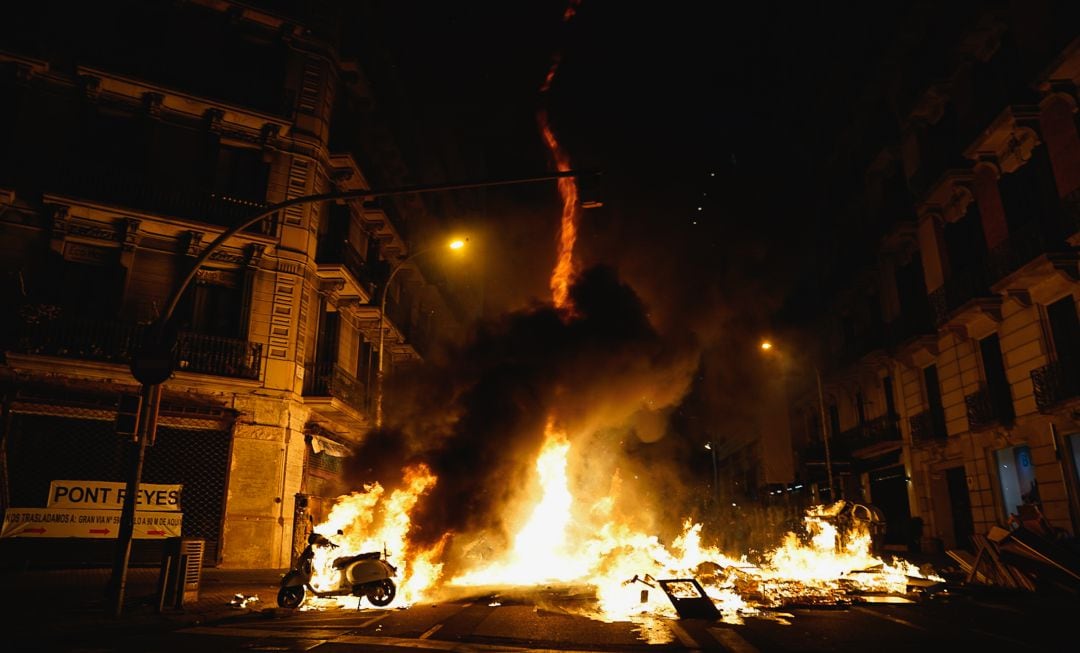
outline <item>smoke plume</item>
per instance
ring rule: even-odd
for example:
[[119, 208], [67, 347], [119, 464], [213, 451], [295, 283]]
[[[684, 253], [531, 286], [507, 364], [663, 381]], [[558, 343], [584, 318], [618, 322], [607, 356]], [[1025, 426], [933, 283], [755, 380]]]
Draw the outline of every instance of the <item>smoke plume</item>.
[[[411, 540], [421, 547], [436, 543], [444, 534], [482, 536], [490, 547], [503, 547], [525, 491], [534, 480], [534, 467], [549, 419], [566, 432], [572, 444], [569, 471], [577, 496], [591, 502], [610, 494], [614, 478], [634, 500], [622, 510], [628, 521], [660, 528], [654, 514], [682, 514], [667, 504], [679, 500], [681, 484], [676, 473], [683, 444], [668, 436], [668, 412], [684, 397], [698, 364], [698, 347], [684, 337], [678, 344], [663, 340], [651, 325], [641, 299], [608, 268], [600, 266], [584, 271], [570, 289], [574, 315], [540, 304], [481, 323], [467, 344], [445, 356], [445, 361], [399, 377], [388, 393], [388, 422], [397, 427], [370, 434], [349, 464], [350, 481], [358, 486], [375, 481], [391, 488], [399, 481], [401, 467], [409, 462], [426, 461], [439, 480], [413, 511]], [[650, 510], [649, 497], [664, 505], [665, 509]]]

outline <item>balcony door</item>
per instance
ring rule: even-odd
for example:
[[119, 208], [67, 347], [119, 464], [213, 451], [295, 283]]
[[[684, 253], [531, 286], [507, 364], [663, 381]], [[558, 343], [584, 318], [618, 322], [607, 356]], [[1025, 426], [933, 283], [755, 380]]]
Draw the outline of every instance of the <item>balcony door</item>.
[[924, 383], [928, 408], [930, 412], [933, 435], [944, 438], [947, 434], [945, 418], [938, 373], [936, 366], [932, 364], [923, 369]]
[[232, 338], [245, 338], [247, 333], [241, 333], [244, 326], [243, 311], [243, 298], [239, 275], [236, 271], [212, 269], [201, 269], [193, 286], [188, 289], [184, 298], [186, 316], [184, 328], [198, 334]]
[[1010, 423], [1015, 415], [1009, 382], [1007, 378], [997, 334], [993, 334], [979, 341], [988, 394], [993, 412], [993, 416], [1003, 422]]
[[1047, 314], [1056, 357], [1066, 370], [1075, 370], [1080, 363], [1080, 321], [1077, 314], [1076, 304], [1072, 296], [1069, 295], [1047, 307]]

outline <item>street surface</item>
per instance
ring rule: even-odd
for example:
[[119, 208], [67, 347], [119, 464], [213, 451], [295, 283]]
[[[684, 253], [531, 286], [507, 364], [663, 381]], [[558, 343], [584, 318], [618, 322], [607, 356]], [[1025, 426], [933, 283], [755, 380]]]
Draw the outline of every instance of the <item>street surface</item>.
[[973, 651], [1060, 651], [1075, 650], [1075, 623], [1080, 607], [1075, 598], [1054, 600], [1029, 594], [956, 594], [901, 604], [877, 603], [825, 608], [799, 608], [745, 617], [742, 624], [692, 620], [646, 618], [636, 623], [602, 623], [574, 613], [590, 607], [585, 595], [548, 589], [480, 594], [440, 604], [421, 604], [406, 608], [371, 609], [365, 601], [361, 608], [296, 611], [269, 608], [201, 625], [186, 625], [173, 629], [158, 627], [91, 629], [66, 634], [61, 642], [40, 637], [7, 650], [136, 651], [144, 652], [215, 651], [316, 651], [320, 653], [419, 649], [435, 651], [651, 651], [710, 650], [743, 653], [761, 652], [904, 651], [968, 650]]

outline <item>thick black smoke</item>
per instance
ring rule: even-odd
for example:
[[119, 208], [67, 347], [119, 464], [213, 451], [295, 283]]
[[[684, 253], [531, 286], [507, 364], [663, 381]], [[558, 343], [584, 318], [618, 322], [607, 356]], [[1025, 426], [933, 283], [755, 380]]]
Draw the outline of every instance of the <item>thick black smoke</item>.
[[697, 364], [697, 347], [685, 339], [677, 346], [660, 338], [651, 326], [643, 302], [606, 266], [586, 270], [570, 290], [575, 312], [569, 319], [551, 306], [540, 305], [480, 324], [467, 344], [447, 356], [443, 364], [429, 366], [409, 376], [408, 385], [395, 385], [388, 394], [389, 422], [399, 426], [370, 435], [348, 466], [355, 485], [377, 481], [390, 488], [400, 479], [401, 465], [421, 460], [428, 464], [440, 480], [413, 512], [411, 540], [422, 545], [431, 545], [447, 534], [481, 533], [505, 537], [509, 527], [502, 521], [530, 481], [549, 418], [573, 442], [571, 472], [578, 486], [593, 487], [602, 495], [616, 470], [627, 483], [648, 482], [666, 501], [676, 497], [679, 489], [671, 486], [675, 475], [660, 472], [676, 461], [677, 444], [652, 445], [665, 437], [668, 411], [684, 395]]

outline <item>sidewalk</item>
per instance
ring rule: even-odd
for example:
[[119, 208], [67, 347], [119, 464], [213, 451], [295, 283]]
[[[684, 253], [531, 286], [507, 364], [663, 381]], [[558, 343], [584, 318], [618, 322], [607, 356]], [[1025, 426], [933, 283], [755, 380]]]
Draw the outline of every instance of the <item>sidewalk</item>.
[[[100, 628], [141, 626], [157, 629], [207, 623], [276, 608], [276, 595], [283, 570], [229, 570], [203, 568], [198, 598], [179, 609], [158, 610], [159, 599], [157, 587], [161, 569], [154, 567], [129, 569], [123, 614], [119, 619], [113, 616], [113, 605], [106, 597], [106, 588], [112, 571], [108, 568], [28, 570], [0, 569], [0, 585], [7, 595], [6, 608], [15, 621], [25, 617], [39, 623], [45, 621], [56, 635], [90, 627]], [[237, 594], [249, 599], [243, 606], [233, 604]]]

